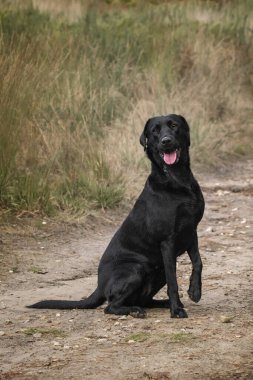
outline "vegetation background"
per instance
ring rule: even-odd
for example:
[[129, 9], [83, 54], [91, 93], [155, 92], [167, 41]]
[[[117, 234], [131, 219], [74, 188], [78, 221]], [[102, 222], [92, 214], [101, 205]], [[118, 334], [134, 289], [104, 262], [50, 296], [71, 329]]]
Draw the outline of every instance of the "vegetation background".
[[191, 125], [192, 140], [191, 154], [194, 165], [219, 166], [224, 162], [229, 165], [229, 160], [251, 154], [253, 147], [253, 3], [249, 0], [191, 1], [127, 0], [123, 1], [47, 0], [0, 0], [0, 207], [2, 213], [58, 215], [64, 212], [75, 215], [88, 213], [96, 208], [109, 208], [135, 196], [147, 173], [148, 163], [139, 144], [139, 136], [147, 119], [153, 115], [172, 113], [182, 113]]

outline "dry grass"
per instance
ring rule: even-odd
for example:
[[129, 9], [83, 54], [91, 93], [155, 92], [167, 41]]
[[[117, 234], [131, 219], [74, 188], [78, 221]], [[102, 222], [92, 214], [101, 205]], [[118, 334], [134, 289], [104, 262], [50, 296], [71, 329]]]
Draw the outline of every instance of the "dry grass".
[[[253, 124], [251, 120], [252, 111], [250, 102], [251, 96], [245, 75], [242, 60], [233, 44], [223, 41], [209, 41], [209, 45], [201, 35], [192, 47], [191, 56], [187, 57], [191, 62], [186, 75], [168, 90], [161, 81], [156, 72], [151, 72], [145, 81], [149, 84], [148, 88], [143, 88], [143, 93], [132, 109], [123, 119], [116, 121], [105, 139], [105, 146], [108, 146], [107, 155], [108, 161], [122, 169], [129, 185], [128, 196], [136, 196], [139, 190], [139, 183], [138, 179], [141, 173], [144, 181], [149, 165], [139, 144], [139, 137], [147, 119], [154, 115], [176, 113], [184, 115], [187, 119], [191, 128], [191, 157], [195, 167], [201, 165], [217, 167], [227, 162], [232, 156], [243, 156], [252, 151]], [[112, 153], [111, 146], [116, 147]]]
[[4, 12], [0, 13], [1, 18], [0, 95], [0, 149], [0, 205], [6, 209], [33, 213], [40, 212], [47, 213], [64, 210], [80, 213], [95, 208], [116, 206], [124, 197], [131, 198], [136, 194], [148, 171], [148, 163], [139, 142], [139, 136], [147, 119], [155, 114], [180, 113], [186, 117], [191, 127], [192, 141], [191, 153], [194, 164], [217, 166], [229, 156], [244, 155], [252, 151], [252, 59], [252, 7], [250, 2], [203, 3], [198, 1], [182, 3], [172, 2], [147, 6], [144, 12], [137, 0], [130, 7], [103, 3], [58, 0], [54, 2], [34, 0], [25, 2], [14, 2], [2, 1]]

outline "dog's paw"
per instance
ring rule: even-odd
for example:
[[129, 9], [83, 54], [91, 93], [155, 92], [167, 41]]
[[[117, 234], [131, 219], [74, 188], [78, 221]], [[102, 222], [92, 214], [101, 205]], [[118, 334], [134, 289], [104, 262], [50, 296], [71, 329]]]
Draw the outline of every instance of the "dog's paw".
[[177, 309], [173, 310], [171, 310], [171, 318], [188, 318], [187, 311], [186, 313], [185, 309], [178, 307]]
[[188, 292], [189, 297], [192, 301], [196, 303], [200, 301], [201, 297], [201, 288], [197, 287], [190, 286]]
[[144, 309], [139, 307], [133, 307], [129, 314], [131, 316], [135, 318], [144, 318], [146, 317], [146, 313]]

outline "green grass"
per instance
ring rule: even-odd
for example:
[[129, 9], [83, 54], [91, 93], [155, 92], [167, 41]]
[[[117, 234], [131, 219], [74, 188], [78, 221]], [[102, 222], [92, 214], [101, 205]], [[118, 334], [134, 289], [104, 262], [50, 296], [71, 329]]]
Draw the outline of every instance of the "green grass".
[[158, 333], [152, 332], [152, 335], [151, 333], [141, 332], [137, 332], [139, 333], [132, 334], [128, 336], [125, 338], [126, 342], [133, 341], [137, 343], [141, 343], [147, 340], [149, 340], [155, 343], [156, 342], [160, 342], [175, 343], [179, 343], [183, 344], [188, 343], [197, 338], [191, 333], [177, 332], [168, 334], [166, 333]]
[[55, 328], [34, 327], [30, 327], [30, 328], [23, 329], [22, 332], [26, 335], [32, 335], [40, 333], [41, 334], [46, 336], [59, 337], [65, 337], [66, 335], [63, 330]]
[[139, 332], [139, 333], [128, 335], [130, 336], [126, 337], [126, 341], [143, 342], [147, 340], [151, 335], [149, 333]]
[[192, 134], [192, 162], [204, 165], [219, 165], [220, 161], [232, 155], [240, 157], [252, 152], [253, 127], [252, 122], [252, 21], [253, 8], [249, 0], [220, 2], [132, 1], [67, 2], [62, 0], [56, 2], [44, 1], [18, 1], [11, 2], [1, 0], [0, 8], [0, 208], [20, 214], [35, 213], [53, 215], [63, 211], [76, 214], [85, 213], [95, 208], [114, 208], [124, 199], [128, 199], [135, 195], [141, 185], [136, 179], [146, 176], [148, 166], [138, 142], [145, 121], [154, 114], [181, 112], [190, 123]]
[[41, 268], [37, 266], [32, 266], [27, 270], [30, 272], [38, 274], [42, 274], [46, 272]]
[[171, 343], [188, 343], [192, 341], [194, 339], [196, 339], [196, 335], [195, 337], [192, 333], [183, 333], [179, 332], [177, 333], [173, 333], [169, 335], [168, 340]]

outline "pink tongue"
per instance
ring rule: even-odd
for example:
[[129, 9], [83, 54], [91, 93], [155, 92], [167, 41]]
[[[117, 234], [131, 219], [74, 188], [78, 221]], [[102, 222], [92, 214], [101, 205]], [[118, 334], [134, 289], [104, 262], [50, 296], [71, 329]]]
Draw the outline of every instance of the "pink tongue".
[[177, 155], [175, 150], [174, 152], [168, 153], [164, 153], [164, 154], [163, 158], [166, 164], [170, 165], [175, 163], [177, 158]]

